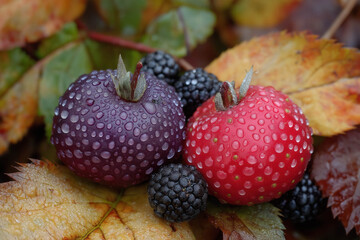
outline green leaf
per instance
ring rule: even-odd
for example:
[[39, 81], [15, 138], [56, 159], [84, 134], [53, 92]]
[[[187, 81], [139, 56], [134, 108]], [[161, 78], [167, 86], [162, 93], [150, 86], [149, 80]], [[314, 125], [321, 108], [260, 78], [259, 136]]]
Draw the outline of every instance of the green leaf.
[[119, 54], [121, 54], [127, 69], [132, 72], [133, 72], [135, 68], [137, 63], [141, 59], [141, 55], [138, 51], [126, 49], [108, 44], [102, 43], [88, 39], [84, 41], [93, 65], [93, 69], [95, 70], [116, 69]]
[[184, 56], [198, 44], [205, 41], [212, 33], [215, 22], [215, 16], [211, 11], [203, 9], [194, 8], [183, 6], [162, 15], [149, 24], [143, 42], [148, 45], [158, 49], [161, 49], [174, 55], [180, 57]]
[[58, 50], [58, 52], [44, 65], [43, 70], [42, 78], [40, 82], [39, 99], [39, 114], [44, 116], [46, 127], [46, 133], [48, 137], [51, 135], [52, 120], [55, 108], [58, 104], [59, 99], [71, 83], [75, 81], [80, 75], [88, 73], [92, 70], [92, 64], [85, 46], [83, 43], [74, 42], [69, 44]]
[[14, 49], [0, 52], [0, 97], [4, 95], [5, 93], [32, 65], [34, 65], [34, 61], [24, 52], [19, 48]]
[[78, 30], [76, 24], [72, 22], [65, 24], [62, 29], [55, 34], [41, 41], [41, 42], [37, 50], [36, 55], [40, 58], [42, 58], [58, 48], [68, 43], [77, 39], [78, 37]]
[[190, 0], [172, 0], [173, 4], [179, 6], [186, 6], [202, 8], [208, 8], [210, 7], [210, 3], [209, 0], [196, 0], [198, 1]]
[[266, 203], [249, 206], [233, 206], [222, 204], [218, 204], [211, 201], [208, 202], [207, 211], [208, 217], [211, 223], [216, 227], [222, 230], [224, 239], [241, 239], [245, 240], [250, 239], [255, 239], [260, 240], [265, 239], [285, 239], [283, 231], [284, 227], [279, 216], [279, 210], [270, 203]]
[[102, 17], [106, 22], [109, 26], [111, 28], [119, 31], [120, 35], [125, 36], [133, 36], [137, 34], [139, 29], [140, 23], [141, 23], [142, 13], [146, 6], [147, 2], [146, 0], [124, 0], [120, 1], [114, 0], [97, 0], [95, 2], [98, 9]]

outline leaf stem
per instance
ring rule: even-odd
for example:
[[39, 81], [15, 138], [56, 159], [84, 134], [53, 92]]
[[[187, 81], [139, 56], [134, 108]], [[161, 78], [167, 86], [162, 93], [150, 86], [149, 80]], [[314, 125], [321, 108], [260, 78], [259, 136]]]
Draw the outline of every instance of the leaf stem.
[[[148, 46], [140, 43], [138, 43], [115, 36], [113, 36], [93, 31], [87, 30], [86, 28], [82, 27], [85, 30], [88, 37], [96, 41], [107, 43], [122, 47], [139, 51], [145, 53], [151, 53], [156, 51], [157, 49]], [[185, 70], [185, 71], [194, 69], [194, 67], [188, 62], [184, 59], [182, 58], [178, 58], [174, 57], [175, 61], [178, 63], [181, 68]]]
[[355, 6], [357, 2], [357, 0], [347, 0], [346, 4], [343, 9], [332, 24], [327, 31], [323, 34], [322, 39], [328, 39], [332, 38], [335, 33], [339, 28], [341, 25], [349, 15]]

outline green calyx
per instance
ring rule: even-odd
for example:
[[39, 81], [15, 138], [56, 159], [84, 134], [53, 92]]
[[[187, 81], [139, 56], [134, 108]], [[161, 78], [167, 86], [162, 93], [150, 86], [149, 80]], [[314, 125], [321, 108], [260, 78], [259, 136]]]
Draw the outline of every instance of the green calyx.
[[140, 100], [143, 95], [145, 91], [147, 86], [144, 73], [140, 71], [142, 67], [142, 63], [140, 62], [137, 64], [136, 69], [132, 77], [131, 78], [131, 73], [127, 71], [121, 55], [119, 55], [117, 70], [117, 74], [115, 77], [111, 72], [110, 74], [116, 89], [117, 94], [123, 99], [127, 101], [136, 102]]
[[253, 67], [251, 67], [251, 69], [247, 72], [239, 89], [239, 95], [237, 96], [235, 89], [235, 83], [233, 82], [229, 82], [225, 81], [222, 85], [219, 92], [216, 94], [214, 99], [215, 103], [215, 107], [217, 111], [224, 111], [238, 104], [241, 100], [241, 99], [245, 97], [250, 85], [252, 79], [253, 71]]

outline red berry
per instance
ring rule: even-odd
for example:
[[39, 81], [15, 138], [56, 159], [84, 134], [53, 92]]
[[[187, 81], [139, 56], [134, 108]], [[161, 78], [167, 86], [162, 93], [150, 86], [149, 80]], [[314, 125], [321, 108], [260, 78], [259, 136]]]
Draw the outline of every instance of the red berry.
[[[232, 204], [247, 205], [269, 201], [279, 197], [283, 193], [296, 186], [302, 177], [304, 173], [313, 150], [312, 143], [312, 132], [304, 115], [299, 107], [287, 96], [271, 87], [250, 86], [242, 99], [231, 106], [220, 111], [216, 109], [213, 97], [200, 106], [189, 121], [187, 128], [187, 137], [184, 152], [184, 159], [188, 164], [196, 166], [205, 178], [209, 186], [209, 193], [217, 197], [220, 201]], [[222, 87], [224, 100], [229, 99], [227, 95], [228, 91]]]
[[109, 186], [118, 187], [125, 187], [139, 183], [148, 179], [151, 173], [165, 163], [178, 158], [182, 150], [182, 143], [185, 137], [185, 118], [181, 107], [181, 103], [173, 87], [147, 73], [142, 73], [138, 79], [136, 74], [130, 79], [130, 73], [126, 72], [125, 66], [121, 65], [117, 71], [97, 71], [81, 76], [69, 87], [60, 100], [54, 115], [51, 141], [55, 146], [59, 159], [65, 163], [70, 169], [78, 175]]

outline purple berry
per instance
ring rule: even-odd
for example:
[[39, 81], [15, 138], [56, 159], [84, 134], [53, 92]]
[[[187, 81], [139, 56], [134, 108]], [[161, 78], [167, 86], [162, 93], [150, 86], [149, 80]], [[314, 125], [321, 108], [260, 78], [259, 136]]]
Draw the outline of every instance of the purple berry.
[[140, 73], [139, 79], [140, 65], [132, 78], [126, 70], [120, 57], [118, 70], [106, 71], [94, 71], [89, 74], [80, 76], [67, 90], [60, 99], [54, 114], [51, 141], [55, 146], [59, 159], [78, 175], [109, 186], [118, 187], [127, 187], [148, 180], [151, 173], [164, 164], [179, 157], [182, 150], [182, 143], [185, 138], [185, 133], [184, 129], [185, 119], [180, 100], [173, 87], [147, 73]]

